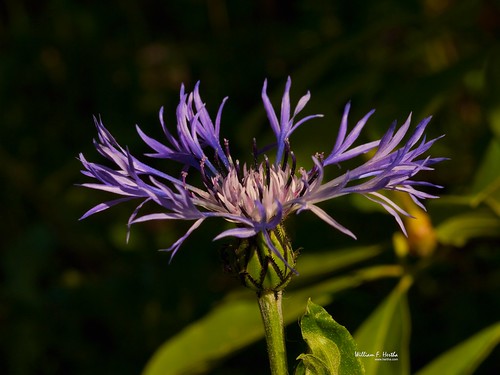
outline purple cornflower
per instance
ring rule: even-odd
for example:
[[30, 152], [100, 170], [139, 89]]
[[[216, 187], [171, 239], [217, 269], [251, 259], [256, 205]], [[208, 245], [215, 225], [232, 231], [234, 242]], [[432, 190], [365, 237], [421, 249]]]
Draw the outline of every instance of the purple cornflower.
[[[373, 111], [369, 111], [349, 132], [348, 127], [349, 102], [345, 107], [336, 141], [330, 153], [313, 155], [313, 167], [309, 170], [298, 167], [289, 139], [295, 129], [309, 120], [323, 115], [313, 115], [297, 119], [299, 114], [310, 99], [310, 93], [305, 94], [292, 110], [289, 94], [292, 81], [288, 78], [282, 100], [279, 118], [267, 96], [267, 80], [263, 84], [262, 101], [277, 142], [272, 145], [276, 150], [275, 159], [271, 160], [257, 149], [255, 140], [253, 150], [254, 160], [246, 165], [231, 156], [228, 139], [220, 140], [221, 116], [226, 97], [222, 102], [213, 122], [200, 96], [198, 83], [191, 94], [181, 87], [179, 104], [177, 108], [177, 135], [171, 134], [163, 122], [163, 109], [160, 110], [160, 120], [168, 145], [147, 136], [137, 125], [139, 136], [154, 151], [146, 156], [171, 160], [180, 164], [179, 176], [172, 176], [141, 162], [117, 142], [100, 120], [95, 119], [99, 139], [94, 141], [97, 151], [112, 162], [113, 167], [88, 162], [82, 154], [78, 156], [85, 169], [81, 172], [97, 181], [81, 185], [89, 188], [107, 191], [122, 197], [97, 205], [83, 215], [82, 219], [122, 202], [137, 199], [142, 200], [130, 217], [127, 225], [153, 220], [188, 220], [194, 222], [187, 232], [168, 249], [174, 255], [187, 237], [207, 218], [218, 217], [235, 224], [234, 228], [222, 231], [213, 240], [231, 237], [243, 239], [261, 235], [268, 247], [282, 258], [269, 235], [291, 213], [309, 210], [334, 228], [355, 238], [354, 234], [326, 213], [318, 204], [325, 201], [351, 193], [359, 194], [379, 204], [395, 218], [402, 230], [406, 234], [401, 215], [411, 216], [380, 191], [389, 190], [405, 192], [422, 208], [421, 199], [436, 197], [417, 189], [421, 186], [437, 186], [427, 182], [412, 180], [420, 170], [432, 170], [430, 166], [445, 158], [420, 158], [438, 138], [427, 141], [423, 133], [431, 117], [423, 119], [403, 143], [410, 126], [411, 114], [402, 126], [397, 129], [395, 121], [381, 139], [352, 147]], [[374, 152], [372, 156], [358, 166], [329, 181], [324, 181], [324, 168], [353, 158], [370, 151]], [[141, 215], [139, 211], [148, 202], [155, 203], [161, 212]], [[201, 176], [200, 187], [190, 184], [192, 172]]]

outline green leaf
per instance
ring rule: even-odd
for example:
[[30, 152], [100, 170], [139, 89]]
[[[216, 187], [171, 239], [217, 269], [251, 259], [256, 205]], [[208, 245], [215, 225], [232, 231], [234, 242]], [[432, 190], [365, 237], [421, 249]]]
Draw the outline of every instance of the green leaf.
[[[198, 374], [205, 373], [216, 365], [219, 361], [240, 349], [264, 337], [262, 323], [255, 294], [249, 290], [245, 290], [230, 295], [203, 318], [190, 325], [162, 345], [148, 362], [142, 375], [157, 375]], [[296, 321], [304, 311], [304, 305], [309, 297], [322, 304], [328, 304], [332, 299], [332, 294], [358, 286], [364, 282], [386, 277], [399, 277], [403, 270], [397, 265], [371, 267], [363, 269], [349, 275], [335, 278], [285, 294], [283, 304], [283, 312], [285, 325]]]
[[500, 141], [500, 106], [497, 105], [492, 108], [489, 112], [488, 117], [488, 121], [490, 125], [490, 129], [491, 129], [497, 141]]
[[483, 360], [488, 356], [493, 349], [500, 341], [500, 322], [495, 324], [484, 329], [470, 338], [451, 349], [440, 356], [418, 372], [417, 375], [452, 374], [472, 374]]
[[[333, 373], [328, 369], [323, 361], [319, 358], [311, 354], [302, 354], [297, 357], [298, 360], [301, 360], [297, 366], [295, 373], [295, 375], [329, 375]], [[339, 351], [336, 345], [331, 347], [332, 353], [335, 353], [335, 355], [340, 356]], [[334, 374], [338, 374], [335, 371]]]
[[442, 244], [451, 245], [459, 247], [463, 247], [468, 241], [475, 238], [490, 237], [500, 237], [500, 218], [495, 215], [491, 212], [486, 210], [476, 210], [452, 216], [437, 226], [436, 231], [439, 240]]
[[410, 365], [409, 360], [410, 317], [407, 299], [407, 292], [413, 281], [410, 276], [405, 276], [391, 293], [376, 309], [357, 331], [354, 336], [358, 346], [358, 355], [361, 359], [364, 365], [366, 373], [372, 375], [382, 374], [385, 375], [402, 375], [409, 374]]
[[300, 324], [303, 337], [309, 347], [310, 353], [301, 355], [297, 358], [301, 360], [305, 370], [304, 374], [332, 375], [343, 374], [364, 374], [363, 366], [355, 355], [356, 351], [356, 345], [352, 337], [346, 328], [338, 323], [320, 306], [315, 304], [309, 299], [305, 314], [302, 318]]

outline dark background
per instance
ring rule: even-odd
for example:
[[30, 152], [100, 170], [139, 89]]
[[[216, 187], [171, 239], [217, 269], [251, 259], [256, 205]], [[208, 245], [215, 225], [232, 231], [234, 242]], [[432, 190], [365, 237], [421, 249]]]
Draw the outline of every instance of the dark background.
[[[97, 114], [123, 145], [128, 145], [137, 156], [146, 149], [134, 131], [136, 122], [149, 134], [160, 138], [157, 110], [165, 105], [165, 119], [172, 130], [181, 82], [191, 89], [198, 80], [210, 113], [215, 114], [222, 97], [229, 96], [223, 116], [222, 135], [230, 139], [233, 153], [248, 161], [252, 136], [264, 142], [271, 136], [260, 100], [260, 90], [266, 77], [276, 105], [288, 74], [293, 78], [292, 96], [296, 101], [308, 88], [313, 94], [307, 113], [324, 113], [326, 118], [304, 126], [291, 141], [300, 159], [310, 163], [309, 154], [331, 148], [344, 104], [352, 99], [351, 124], [373, 107], [378, 110], [364, 133], [365, 141], [380, 136], [394, 118], [402, 122], [412, 110], [415, 122], [433, 113], [429, 136], [448, 135], [433, 148], [432, 155], [451, 157], [425, 178], [446, 187], [440, 194], [466, 194], [488, 143], [498, 129], [491, 125], [499, 104], [500, 7], [497, 1], [454, 0], [424, 1], [226, 1], [222, 0], [152, 1], [123, 0], [107, 1], [29, 1], [7, 0], [0, 3], [0, 174], [1, 178], [0, 273], [0, 374], [137, 374], [162, 342], [204, 314], [236, 284], [222, 272], [217, 251], [221, 243], [211, 243], [219, 223], [209, 223], [192, 235], [169, 265], [169, 255], [155, 250], [171, 245], [186, 229], [186, 223], [158, 223], [133, 227], [130, 244], [125, 243], [126, 221], [134, 206], [123, 205], [79, 223], [78, 218], [89, 208], [110, 196], [75, 186], [85, 181], [76, 157], [82, 151], [90, 161], [101, 161], [91, 144], [95, 133], [92, 116]], [[410, 298], [415, 333], [412, 342], [412, 367], [416, 370], [448, 348], [499, 318], [499, 241], [479, 239], [460, 249], [442, 249], [442, 256]], [[362, 243], [389, 241], [396, 228], [391, 218], [371, 213], [364, 215], [354, 208], [336, 210], [331, 204], [332, 214], [356, 233]], [[354, 329], [393, 286], [383, 283], [348, 293], [336, 303], [335, 319]], [[353, 243], [307, 214], [293, 220], [293, 243], [311, 249]], [[214, 374], [266, 372], [265, 345], [261, 341], [224, 362]], [[491, 356], [480, 369], [486, 374], [499, 370]], [[438, 339], [418, 335], [431, 331]], [[310, 236], [321, 225], [321, 236]]]

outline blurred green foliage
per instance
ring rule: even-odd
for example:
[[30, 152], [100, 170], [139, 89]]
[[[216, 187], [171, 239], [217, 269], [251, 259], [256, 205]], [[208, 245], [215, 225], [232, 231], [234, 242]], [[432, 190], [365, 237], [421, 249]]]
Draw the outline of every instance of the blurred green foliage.
[[[164, 105], [167, 124], [174, 127], [178, 90], [182, 81], [190, 88], [200, 79], [201, 93], [212, 114], [224, 96], [230, 95], [223, 116], [222, 135], [231, 140], [232, 153], [246, 161], [254, 135], [262, 145], [271, 137], [260, 101], [261, 84], [266, 76], [277, 100], [288, 74], [293, 78], [292, 97], [311, 89], [310, 113], [325, 113], [325, 117], [298, 130], [291, 142], [299, 160], [310, 162], [309, 154], [331, 149], [342, 107], [352, 99], [352, 123], [373, 107], [378, 109], [364, 132], [365, 140], [378, 138], [395, 118], [402, 122], [412, 110], [415, 122], [433, 113], [428, 136], [447, 135], [432, 148], [432, 155], [452, 158], [424, 177], [445, 187], [440, 201], [430, 202], [423, 237], [391, 238], [398, 229], [391, 218], [354, 199], [342, 199], [325, 206], [334, 217], [359, 235], [356, 243], [308, 215], [290, 219], [288, 230], [296, 247], [318, 259], [336, 249], [381, 244], [383, 250], [359, 264], [370, 268], [386, 264], [413, 270], [416, 279], [407, 296], [412, 325], [409, 353], [412, 372], [416, 372], [440, 354], [496, 322], [500, 314], [500, 207], [500, 44], [500, 5], [493, 0], [329, 1], [228, 1], [220, 0], [152, 1], [92, 1], [49, 0], [35, 2], [6, 0], [0, 4], [0, 173], [2, 177], [0, 277], [0, 374], [139, 374], [158, 347], [166, 340], [205, 316], [239, 285], [222, 272], [218, 256], [220, 244], [209, 241], [218, 231], [213, 223], [194, 233], [170, 264], [169, 254], [154, 251], [169, 246], [186, 228], [185, 223], [155, 223], [133, 227], [130, 244], [125, 243], [126, 221], [134, 206], [120, 206], [79, 223], [78, 217], [107, 196], [74, 186], [85, 180], [79, 173], [78, 153], [83, 151], [90, 160], [100, 160], [91, 143], [95, 133], [91, 115], [101, 116], [111, 132], [137, 155], [146, 150], [133, 129], [136, 122], [153, 137], [161, 134], [156, 112]], [[322, 289], [317, 285], [336, 277], [336, 270], [325, 268], [327, 273], [308, 283], [324, 294], [321, 302], [336, 320], [354, 332], [396, 285], [395, 278], [365, 277]], [[208, 372], [216, 374], [251, 374], [267, 372], [265, 345], [257, 336], [243, 345], [235, 344]], [[304, 349], [293, 313], [287, 331], [291, 364]], [[500, 373], [498, 347], [479, 368], [476, 373]], [[305, 285], [306, 270], [290, 284]]]

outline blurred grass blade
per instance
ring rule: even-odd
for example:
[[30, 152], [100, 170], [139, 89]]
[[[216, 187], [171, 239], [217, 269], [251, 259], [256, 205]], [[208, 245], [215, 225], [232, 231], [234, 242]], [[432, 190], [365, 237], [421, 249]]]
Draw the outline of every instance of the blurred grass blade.
[[344, 276], [331, 278], [313, 285], [289, 292], [284, 294], [283, 307], [284, 319], [286, 324], [296, 321], [303, 313], [305, 304], [310, 297], [317, 303], [324, 306], [332, 302], [333, 294], [359, 286], [366, 282], [383, 278], [401, 277], [403, 270], [401, 266], [397, 265], [381, 265], [379, 266], [367, 267], [353, 272]]
[[295, 286], [324, 275], [331, 274], [340, 270], [375, 257], [382, 253], [384, 249], [382, 246], [377, 245], [373, 246], [366, 246], [347, 248], [335, 250], [329, 250], [313, 253], [300, 254], [297, 263], [297, 267], [300, 277], [295, 278], [293, 283]]
[[471, 189], [473, 193], [477, 195], [475, 199], [479, 202], [483, 200], [487, 195], [492, 193], [492, 192], [500, 190], [500, 175], [498, 171], [498, 165], [500, 165], [500, 141], [492, 138], [486, 150], [477, 172], [474, 178], [473, 184]]
[[487, 357], [494, 348], [500, 341], [500, 322], [484, 329], [470, 338], [441, 355], [424, 368], [417, 372], [417, 375], [452, 374], [472, 374], [483, 360]]
[[[366, 374], [375, 375], [404, 375], [409, 374], [410, 365], [409, 362], [409, 342], [411, 325], [410, 320], [410, 315], [407, 300], [407, 292], [413, 281], [410, 276], [405, 276], [391, 293], [377, 308], [355, 333], [354, 337], [358, 347], [358, 352], [367, 354], [360, 356], [365, 368]], [[395, 358], [389, 357], [385, 357], [383, 353], [395, 353], [397, 356], [397, 360], [388, 360]]]
[[[190, 325], [179, 334], [162, 345], [149, 361], [143, 372], [144, 375], [202, 374], [211, 369], [218, 360], [258, 339], [263, 337], [263, 328], [256, 298], [233, 300], [217, 307], [202, 319]], [[241, 329], [243, 322], [245, 329]]]
[[474, 196], [471, 202], [472, 206], [477, 206], [481, 203], [484, 203], [490, 207], [499, 217], [500, 215], [500, 174], [497, 167], [500, 165], [500, 140], [492, 139], [486, 151], [475, 177], [472, 189]]
[[456, 215], [449, 218], [437, 226], [436, 233], [439, 240], [442, 244], [462, 247], [470, 240], [475, 238], [494, 237], [500, 237], [500, 218], [489, 211], [477, 209], [477, 210]]

